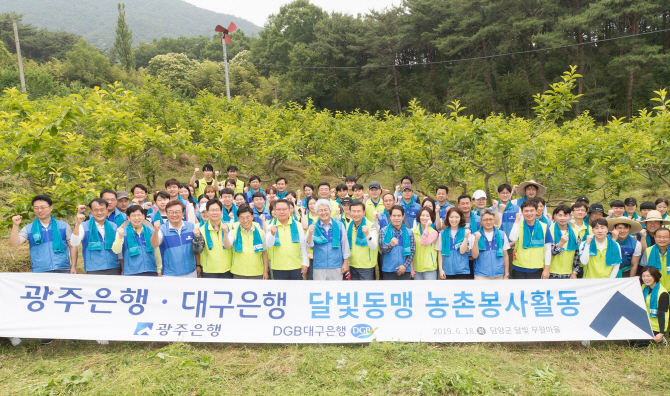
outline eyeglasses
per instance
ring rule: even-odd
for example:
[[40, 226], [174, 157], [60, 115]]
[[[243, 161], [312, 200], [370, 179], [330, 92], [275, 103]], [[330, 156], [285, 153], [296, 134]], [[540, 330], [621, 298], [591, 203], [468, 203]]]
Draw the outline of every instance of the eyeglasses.
[[105, 208], [101, 209], [92, 209], [91, 212], [94, 213], [106, 213], [107, 211], [107, 209]]
[[167, 214], [170, 215], [181, 215], [182, 213], [182, 211], [168, 211]]

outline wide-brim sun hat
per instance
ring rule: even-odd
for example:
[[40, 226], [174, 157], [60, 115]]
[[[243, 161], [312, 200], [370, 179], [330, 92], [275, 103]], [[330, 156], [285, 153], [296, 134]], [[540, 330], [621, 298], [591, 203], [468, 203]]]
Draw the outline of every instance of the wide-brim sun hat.
[[532, 180], [526, 181], [518, 185], [517, 190], [516, 192], [519, 197], [523, 197], [526, 196], [525, 190], [527, 186], [532, 185], [536, 186], [538, 190], [536, 196], [539, 197], [543, 196], [546, 192], [546, 187], [545, 187], [539, 183], [531, 179]]
[[663, 224], [670, 224], [670, 216], [667, 220], [663, 218], [660, 212], [656, 210], [652, 210], [648, 212], [646, 217], [643, 221], [644, 223], [653, 221], [657, 221], [662, 223]]
[[610, 232], [614, 229], [616, 225], [621, 224], [626, 224], [630, 226], [629, 234], [636, 234], [642, 230], [642, 225], [636, 221], [630, 219], [624, 216], [625, 217], [619, 217], [615, 218], [607, 219], [608, 223], [608, 227]]

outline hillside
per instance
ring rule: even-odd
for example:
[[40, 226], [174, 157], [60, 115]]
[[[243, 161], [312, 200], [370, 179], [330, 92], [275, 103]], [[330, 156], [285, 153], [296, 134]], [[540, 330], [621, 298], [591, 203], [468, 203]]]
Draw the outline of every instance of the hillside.
[[[23, 23], [30, 24], [52, 30], [60, 30], [80, 34], [92, 44], [99, 48], [107, 48], [113, 45], [118, 12], [117, 8], [118, 0], [1, 0], [0, 5], [0, 12], [13, 11], [24, 15]], [[262, 29], [246, 20], [230, 15], [222, 14], [199, 8], [180, 0], [124, 0], [126, 8], [126, 19], [133, 32], [134, 46], [141, 42], [150, 42], [153, 38], [168, 37], [176, 38], [182, 36], [189, 37], [201, 35], [213, 36], [216, 24], [225, 25], [232, 21], [248, 35], [256, 33]]]

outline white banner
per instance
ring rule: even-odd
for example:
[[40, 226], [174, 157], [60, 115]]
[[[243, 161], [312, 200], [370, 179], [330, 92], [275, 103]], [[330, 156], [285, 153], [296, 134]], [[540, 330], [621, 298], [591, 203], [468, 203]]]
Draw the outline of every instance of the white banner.
[[494, 342], [649, 339], [652, 334], [638, 279], [466, 281], [376, 281], [358, 282], [229, 280], [57, 274], [1, 273], [0, 281], [0, 336], [9, 337], [95, 340], [266, 343], [363, 343], [372, 341], [445, 342]]

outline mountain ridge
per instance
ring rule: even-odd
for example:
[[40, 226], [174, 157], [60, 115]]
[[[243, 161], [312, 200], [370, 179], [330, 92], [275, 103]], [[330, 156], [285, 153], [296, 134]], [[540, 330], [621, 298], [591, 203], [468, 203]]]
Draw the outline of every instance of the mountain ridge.
[[23, 15], [23, 23], [51, 30], [61, 30], [82, 35], [90, 43], [101, 49], [111, 48], [114, 44], [116, 23], [118, 15], [117, 4], [121, 2], [125, 3], [126, 20], [133, 32], [133, 47], [142, 42], [151, 42], [154, 38], [169, 37], [175, 38], [183, 36], [188, 37], [203, 35], [210, 37], [215, 33], [214, 28], [217, 24], [226, 25], [233, 22], [248, 35], [257, 34], [262, 28], [242, 18], [203, 9], [181, 0], [5, 0], [0, 1], [0, 13], [13, 12]]

